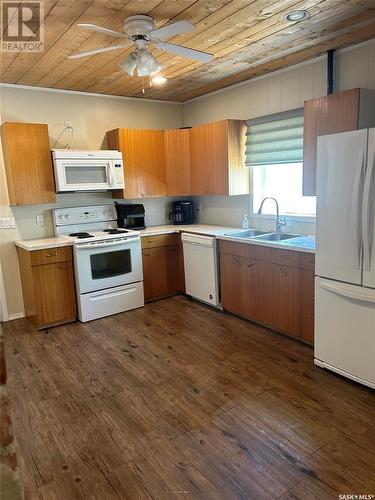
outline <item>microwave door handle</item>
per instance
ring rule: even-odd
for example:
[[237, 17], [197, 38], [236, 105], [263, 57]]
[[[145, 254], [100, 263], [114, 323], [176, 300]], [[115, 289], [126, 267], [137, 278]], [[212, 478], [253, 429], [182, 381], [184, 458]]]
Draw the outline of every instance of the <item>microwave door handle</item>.
[[112, 160], [108, 161], [109, 182], [109, 184], [112, 189], [115, 185], [114, 168], [114, 164]]
[[78, 244], [76, 245], [77, 249], [83, 250], [83, 249], [87, 250], [87, 249], [91, 250], [95, 248], [104, 248], [104, 247], [109, 249], [114, 246], [124, 245], [125, 243], [135, 241], [139, 239], [138, 235], [137, 237], [132, 237], [125, 240], [120, 241], [111, 243], [88, 243]]

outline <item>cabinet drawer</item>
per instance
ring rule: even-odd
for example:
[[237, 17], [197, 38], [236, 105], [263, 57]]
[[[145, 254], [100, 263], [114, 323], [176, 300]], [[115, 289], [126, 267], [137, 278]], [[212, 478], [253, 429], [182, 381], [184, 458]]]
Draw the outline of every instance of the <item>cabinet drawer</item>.
[[167, 234], [151, 236], [147, 236], [141, 237], [141, 245], [143, 249], [147, 248], [151, 248], [178, 244], [181, 242], [179, 233], [170, 233], [172, 234]]
[[307, 270], [314, 271], [315, 271], [315, 255], [311, 253], [300, 253], [300, 268]]
[[72, 251], [71, 247], [64, 246], [66, 247], [58, 247], [40, 250], [35, 250], [31, 252], [31, 266], [67, 261], [72, 261]]
[[220, 241], [219, 246], [221, 254], [222, 253], [244, 257], [251, 259], [261, 260], [265, 260], [266, 256], [266, 247], [244, 243], [239, 243], [228, 241]]
[[290, 267], [299, 268], [299, 252], [289, 250], [275, 249], [267, 248], [268, 260], [273, 263], [283, 265]]

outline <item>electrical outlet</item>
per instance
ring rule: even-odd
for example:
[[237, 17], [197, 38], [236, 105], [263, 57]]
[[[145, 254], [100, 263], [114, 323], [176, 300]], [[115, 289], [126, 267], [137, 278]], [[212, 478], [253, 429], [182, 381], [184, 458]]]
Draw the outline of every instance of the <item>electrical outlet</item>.
[[40, 214], [38, 215], [36, 215], [36, 222], [38, 226], [44, 226], [44, 215]]
[[197, 213], [201, 213], [202, 211], [202, 207], [201, 203], [198, 203], [196, 207], [196, 211]]
[[0, 218], [0, 229], [14, 229], [15, 227], [15, 221], [14, 217], [10, 217], [8, 218]]

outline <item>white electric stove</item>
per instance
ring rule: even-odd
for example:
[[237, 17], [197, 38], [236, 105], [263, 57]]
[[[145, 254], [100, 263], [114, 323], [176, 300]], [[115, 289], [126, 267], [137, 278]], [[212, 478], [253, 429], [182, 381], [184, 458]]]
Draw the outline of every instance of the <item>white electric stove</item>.
[[114, 205], [95, 206], [58, 209], [53, 210], [54, 227], [56, 236], [71, 240], [73, 245], [75, 277], [78, 307], [78, 319], [83, 322], [144, 306], [142, 258], [139, 232], [117, 228], [117, 215]]

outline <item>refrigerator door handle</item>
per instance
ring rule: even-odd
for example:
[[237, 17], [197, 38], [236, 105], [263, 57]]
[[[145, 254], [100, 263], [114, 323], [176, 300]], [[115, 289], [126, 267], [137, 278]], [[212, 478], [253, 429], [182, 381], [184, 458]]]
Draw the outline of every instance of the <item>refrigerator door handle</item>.
[[345, 297], [362, 302], [375, 303], [375, 296], [372, 296], [365, 294], [358, 293], [326, 283], [320, 283], [320, 287], [324, 289], [337, 295]]
[[354, 183], [352, 199], [352, 208], [351, 212], [353, 216], [352, 231], [353, 256], [355, 261], [355, 268], [359, 270], [361, 262], [360, 262], [362, 246], [361, 233], [361, 216], [362, 202], [363, 180], [364, 158], [364, 151], [361, 151], [358, 158], [354, 180]]
[[372, 162], [369, 162], [364, 183], [363, 205], [362, 212], [362, 234], [364, 250], [364, 268], [367, 272], [371, 270], [371, 251], [372, 237], [371, 233], [372, 229], [371, 224], [371, 216], [370, 212], [371, 208], [371, 201], [375, 195], [374, 188], [375, 181], [374, 183], [373, 177], [375, 169], [375, 154]]

